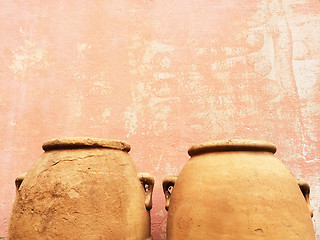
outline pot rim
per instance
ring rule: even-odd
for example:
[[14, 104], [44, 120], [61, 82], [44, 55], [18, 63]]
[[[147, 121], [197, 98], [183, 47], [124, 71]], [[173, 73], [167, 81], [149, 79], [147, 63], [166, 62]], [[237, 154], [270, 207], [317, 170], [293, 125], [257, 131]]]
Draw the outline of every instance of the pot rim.
[[277, 150], [275, 145], [269, 142], [260, 140], [237, 139], [231, 139], [227, 140], [217, 140], [209, 141], [198, 144], [192, 146], [188, 149], [188, 153], [191, 157], [197, 155], [201, 154], [214, 152], [241, 151], [255, 151], [270, 152], [274, 154]]
[[95, 148], [103, 148], [121, 150], [126, 152], [130, 152], [131, 146], [127, 143], [123, 141], [119, 140], [111, 140], [98, 138], [84, 137], [65, 137], [63, 138], [57, 138], [46, 141], [43, 143], [42, 147], [44, 151], [56, 150], [71, 149]]

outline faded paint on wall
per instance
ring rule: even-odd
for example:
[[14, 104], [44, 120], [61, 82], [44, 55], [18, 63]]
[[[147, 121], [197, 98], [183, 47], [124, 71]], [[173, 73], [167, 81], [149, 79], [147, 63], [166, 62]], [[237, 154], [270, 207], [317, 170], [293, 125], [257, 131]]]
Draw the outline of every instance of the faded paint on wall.
[[311, 186], [311, 204], [314, 209], [314, 226], [319, 240], [320, 212], [319, 140], [320, 94], [320, 2], [315, 0], [221, 1], [134, 1], [69, 1], [41, 2], [1, 1], [0, 6], [1, 47], [0, 68], [1, 90], [0, 94], [1, 132], [1, 158], [0, 236], [6, 235], [11, 206], [15, 196], [14, 181], [16, 175], [29, 169], [42, 153], [41, 146], [42, 142], [51, 138], [69, 136], [87, 136], [125, 140], [133, 146], [130, 154], [134, 160], [138, 170], [151, 172], [156, 178], [152, 216], [152, 230], [154, 239], [165, 239], [166, 215], [161, 185], [162, 178], [168, 174], [178, 174], [188, 158], [187, 149], [191, 145], [211, 139], [240, 138], [261, 139], [275, 143], [278, 147], [277, 157], [283, 161], [295, 177], [307, 179]]

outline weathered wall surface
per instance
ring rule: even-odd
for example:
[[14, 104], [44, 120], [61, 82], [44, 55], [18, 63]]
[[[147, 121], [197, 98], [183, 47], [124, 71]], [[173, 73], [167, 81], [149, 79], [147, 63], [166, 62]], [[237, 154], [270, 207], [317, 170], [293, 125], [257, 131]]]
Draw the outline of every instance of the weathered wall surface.
[[311, 185], [311, 203], [314, 209], [314, 224], [318, 240], [320, 237], [320, 133], [320, 4], [318, 0], [271, 0], [259, 1], [181, 0], [169, 1], [165, 0], [65, 1], [10, 1], [0, 1], [0, 80], [0, 135], [1, 168], [0, 181], [0, 236], [6, 235], [11, 207], [15, 196], [14, 179], [20, 173], [28, 170], [42, 153], [41, 142], [55, 137], [76, 136], [87, 136], [125, 140], [132, 145], [131, 155], [139, 171], [146, 171], [155, 175], [156, 181], [152, 214], [152, 231], [155, 240], [165, 239], [166, 214], [161, 186], [162, 178], [168, 174], [178, 174], [188, 158], [187, 147], [210, 139], [244, 138], [265, 140], [275, 143], [278, 148], [277, 156], [297, 178], [305, 178]]

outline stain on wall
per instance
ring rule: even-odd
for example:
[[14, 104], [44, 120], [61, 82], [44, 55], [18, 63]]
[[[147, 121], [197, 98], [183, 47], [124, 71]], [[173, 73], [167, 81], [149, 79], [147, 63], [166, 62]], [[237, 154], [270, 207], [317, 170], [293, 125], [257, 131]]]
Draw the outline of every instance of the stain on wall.
[[0, 49], [0, 111], [1, 133], [0, 146], [1, 157], [0, 194], [0, 236], [6, 236], [11, 207], [15, 196], [14, 180], [17, 175], [29, 169], [42, 153], [41, 144], [46, 140], [57, 137], [74, 136], [86, 136], [125, 140], [132, 145], [131, 155], [139, 171], [146, 171], [155, 175], [156, 181], [152, 214], [152, 232], [155, 240], [165, 239], [166, 217], [161, 182], [166, 174], [178, 174], [188, 159], [187, 150], [191, 145], [211, 139], [244, 138], [265, 140], [275, 143], [278, 148], [277, 157], [282, 160], [295, 177], [307, 180], [311, 186], [311, 204], [314, 210], [313, 220], [317, 238], [320, 239], [320, 159], [319, 155], [320, 101], [320, 3], [316, 0], [219, 1], [197, 0], [178, 1], [136, 0], [106, 1], [15, 1], [0, 2], [0, 34], [2, 42]]

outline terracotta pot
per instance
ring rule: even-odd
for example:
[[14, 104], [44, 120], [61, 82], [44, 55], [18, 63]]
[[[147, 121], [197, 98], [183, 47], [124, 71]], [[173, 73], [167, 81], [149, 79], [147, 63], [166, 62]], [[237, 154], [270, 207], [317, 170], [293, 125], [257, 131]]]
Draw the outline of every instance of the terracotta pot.
[[191, 158], [183, 168], [178, 177], [168, 176], [163, 182], [163, 187], [166, 198], [166, 209], [168, 209], [167, 228], [167, 240], [210, 239], [296, 239], [315, 239], [315, 235], [309, 209], [309, 185], [296, 180], [285, 167], [274, 155], [276, 148], [273, 144], [260, 141], [238, 140], [230, 140], [228, 141], [212, 141], [191, 147], [188, 152]]
[[25, 176], [21, 176], [16, 179], [17, 194], [12, 213], [9, 229], [9, 239], [13, 240], [62, 239], [90, 239], [94, 240], [107, 239], [130, 239], [134, 240], [151, 239], [150, 230], [150, 218], [149, 211], [152, 206], [152, 195], [154, 180], [150, 174], [137, 174], [134, 164], [128, 153], [131, 146], [121, 141], [110, 141], [101, 139], [85, 138], [63, 138], [48, 141], [43, 144], [44, 153], [38, 161]]

